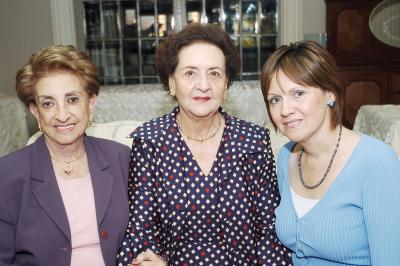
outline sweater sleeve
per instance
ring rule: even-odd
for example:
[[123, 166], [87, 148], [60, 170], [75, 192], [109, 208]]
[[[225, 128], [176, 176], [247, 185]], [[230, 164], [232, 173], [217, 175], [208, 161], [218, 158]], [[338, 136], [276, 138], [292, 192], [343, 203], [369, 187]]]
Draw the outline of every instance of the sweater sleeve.
[[374, 168], [363, 187], [363, 212], [365, 220], [372, 265], [400, 265], [400, 247], [399, 243], [400, 237], [400, 194], [399, 190], [400, 186], [400, 161], [393, 151], [388, 149], [376, 163]]

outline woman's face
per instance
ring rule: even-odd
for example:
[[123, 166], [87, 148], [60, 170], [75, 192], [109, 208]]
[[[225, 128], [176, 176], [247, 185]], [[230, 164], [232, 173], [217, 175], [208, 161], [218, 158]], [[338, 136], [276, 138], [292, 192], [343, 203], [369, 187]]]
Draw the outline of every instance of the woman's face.
[[335, 100], [334, 95], [330, 92], [321, 90], [320, 88], [310, 87], [306, 87], [298, 84], [289, 79], [281, 70], [275, 73], [271, 82], [267, 98], [271, 116], [278, 129], [291, 140], [300, 143], [307, 141], [311, 137], [322, 128], [325, 129], [330, 129], [330, 112], [327, 104], [330, 99]]
[[176, 96], [181, 111], [185, 113], [190, 119], [200, 119], [209, 117], [217, 112], [224, 98], [224, 94], [227, 88], [227, 80], [225, 68], [225, 57], [221, 49], [214, 45], [206, 43], [195, 43], [181, 49], [178, 55], [178, 64], [174, 72], [169, 79], [169, 86], [172, 94]]
[[59, 73], [52, 73], [38, 81], [35, 87], [35, 104], [30, 104], [30, 110], [38, 122], [47, 140], [56, 145], [68, 145], [73, 144], [78, 140], [82, 138], [96, 103], [96, 95], [90, 97], [84, 88], [82, 83], [75, 75], [65, 72]]

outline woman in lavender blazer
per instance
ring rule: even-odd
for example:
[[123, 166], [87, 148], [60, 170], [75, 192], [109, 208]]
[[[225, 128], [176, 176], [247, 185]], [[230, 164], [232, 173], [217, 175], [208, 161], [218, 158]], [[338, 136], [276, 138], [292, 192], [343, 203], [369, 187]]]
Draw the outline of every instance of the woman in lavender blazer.
[[112, 141], [85, 136], [85, 130], [90, 122], [99, 89], [96, 67], [91, 63], [89, 57], [72, 46], [50, 46], [33, 55], [17, 74], [17, 94], [34, 115], [43, 134], [35, 143], [0, 159], [0, 265], [55, 265], [59, 266], [96, 265], [114, 265], [120, 243], [124, 234], [128, 219], [128, 207], [127, 184], [130, 148]]

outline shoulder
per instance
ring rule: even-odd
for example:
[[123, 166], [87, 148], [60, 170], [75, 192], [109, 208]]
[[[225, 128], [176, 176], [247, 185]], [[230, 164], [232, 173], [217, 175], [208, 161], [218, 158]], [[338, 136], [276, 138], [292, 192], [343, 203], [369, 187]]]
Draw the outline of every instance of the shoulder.
[[30, 163], [29, 162], [29, 161], [32, 157], [32, 151], [35, 146], [40, 145], [37, 143], [33, 143], [31, 144], [11, 153], [4, 156], [0, 158], [0, 173], [7, 172], [11, 169], [14, 171], [20, 170], [25, 168], [23, 167]]
[[112, 140], [100, 138], [89, 136], [85, 136], [85, 140], [86, 144], [85, 145], [87, 149], [91, 149], [95, 152], [103, 154], [106, 158], [110, 158], [110, 157], [114, 158], [117, 154], [118, 155], [123, 158], [130, 158], [130, 149], [129, 147], [125, 145]]
[[133, 131], [130, 136], [137, 139], [144, 139], [151, 140], [159, 138], [161, 135], [165, 134], [165, 132], [171, 128], [172, 128], [171, 125], [173, 125], [175, 121], [175, 117], [173, 112], [172, 112], [159, 117], [158, 117], [144, 123]]
[[289, 142], [284, 145], [283, 145], [278, 154], [277, 159], [277, 165], [278, 179], [280, 180], [284, 177], [288, 170], [289, 164], [290, 155], [292, 154], [292, 151], [296, 143], [292, 141], [289, 141]]
[[283, 145], [278, 154], [278, 162], [280, 161], [287, 160], [289, 157], [294, 147], [297, 143], [293, 142], [294, 141], [290, 141]]
[[96, 146], [104, 150], [108, 150], [119, 151], [125, 152], [130, 150], [128, 146], [112, 140], [101, 138], [90, 136], [86, 136], [87, 140], [91, 142]]
[[233, 137], [237, 136], [241, 142], [245, 139], [246, 139], [251, 142], [263, 141], [263, 143], [266, 143], [269, 139], [269, 130], [261, 126], [241, 119], [228, 115], [226, 115], [225, 118], [233, 133]]
[[359, 143], [357, 148], [359, 151], [359, 156], [365, 160], [369, 160], [377, 162], [378, 161], [385, 160], [390, 158], [394, 158], [398, 157], [394, 150], [388, 145], [386, 144], [382, 141], [373, 137], [367, 135], [361, 134], [360, 137]]
[[34, 146], [39, 145], [36, 143], [34, 143], [21, 149], [11, 153], [1, 158], [0, 159], [0, 197], [4, 199], [22, 189], [23, 185], [31, 179], [33, 167], [33, 152]]

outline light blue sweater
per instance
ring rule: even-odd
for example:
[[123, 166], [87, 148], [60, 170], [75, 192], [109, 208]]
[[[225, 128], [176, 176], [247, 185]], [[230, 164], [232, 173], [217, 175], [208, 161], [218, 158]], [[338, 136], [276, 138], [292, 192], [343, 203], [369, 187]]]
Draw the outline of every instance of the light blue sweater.
[[278, 178], [281, 197], [281, 202], [276, 211], [276, 231], [281, 242], [293, 251], [292, 257], [294, 266], [303, 265], [313, 266], [338, 265], [366, 265], [389, 266], [400, 265], [400, 161], [392, 149], [382, 142], [366, 135], [362, 135], [356, 148], [342, 171], [325, 194], [316, 205], [299, 220], [293, 206], [290, 192], [288, 168], [290, 154], [294, 143], [290, 142], [281, 149], [278, 159]]

